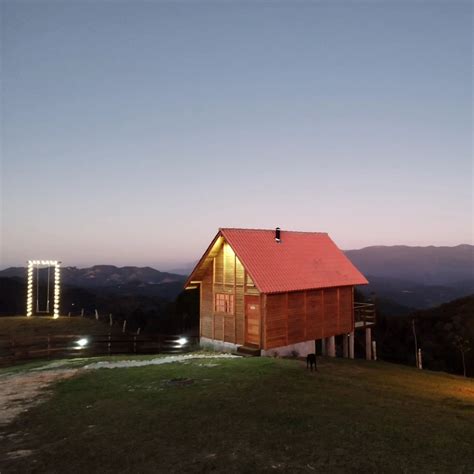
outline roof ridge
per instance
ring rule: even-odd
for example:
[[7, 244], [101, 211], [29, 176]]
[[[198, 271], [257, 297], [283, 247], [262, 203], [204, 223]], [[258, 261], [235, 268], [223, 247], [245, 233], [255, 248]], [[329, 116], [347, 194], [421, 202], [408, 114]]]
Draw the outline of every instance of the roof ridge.
[[[270, 229], [254, 228], [248, 228], [228, 227], [219, 228], [219, 231], [231, 230], [250, 231], [272, 232], [274, 232], [275, 228]], [[287, 233], [313, 234], [329, 235], [328, 234], [328, 232], [308, 231], [288, 230], [280, 228], [281, 231]]]

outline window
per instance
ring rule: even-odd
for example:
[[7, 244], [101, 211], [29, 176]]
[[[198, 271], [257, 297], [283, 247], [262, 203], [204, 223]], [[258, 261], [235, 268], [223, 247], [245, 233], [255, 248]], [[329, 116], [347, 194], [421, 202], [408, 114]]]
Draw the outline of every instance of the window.
[[230, 294], [216, 293], [215, 296], [215, 312], [222, 312], [232, 314], [234, 313], [234, 295]]

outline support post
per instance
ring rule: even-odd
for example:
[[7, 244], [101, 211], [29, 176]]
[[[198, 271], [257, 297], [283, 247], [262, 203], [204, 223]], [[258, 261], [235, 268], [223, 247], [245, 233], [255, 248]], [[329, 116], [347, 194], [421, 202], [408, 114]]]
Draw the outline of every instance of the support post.
[[335, 336], [332, 336], [327, 339], [328, 351], [328, 356], [331, 357], [336, 357], [336, 351], [335, 340]]
[[326, 340], [327, 339], [323, 338], [321, 340], [321, 352], [322, 356], [326, 356], [327, 355], [326, 344]]
[[365, 337], [366, 341], [365, 342], [366, 356], [366, 360], [372, 360], [372, 344], [371, 329], [370, 327], [366, 327], [365, 332]]
[[350, 359], [354, 359], [354, 340], [355, 342], [354, 332], [351, 332], [349, 335], [349, 357]]
[[372, 341], [372, 350], [373, 360], [376, 361], [377, 359], [377, 354], [376, 341], [374, 341], [376, 340]]
[[350, 337], [346, 334], [343, 334], [343, 356], [344, 358], [348, 358], [349, 356], [349, 350], [348, 337]]

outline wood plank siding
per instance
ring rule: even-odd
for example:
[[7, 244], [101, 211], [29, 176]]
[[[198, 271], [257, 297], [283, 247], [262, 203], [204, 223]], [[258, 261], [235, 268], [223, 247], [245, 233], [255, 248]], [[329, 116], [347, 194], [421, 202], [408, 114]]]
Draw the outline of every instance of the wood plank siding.
[[[255, 295], [260, 294], [246, 274], [244, 267], [228, 244], [224, 242], [219, 251], [213, 259], [213, 263], [207, 269], [201, 283], [201, 296], [200, 309], [201, 319], [200, 330], [201, 336], [209, 338], [241, 345], [245, 344], [245, 304], [244, 299], [246, 294]], [[234, 295], [233, 313], [215, 312], [215, 297], [216, 293]]]
[[353, 295], [352, 286], [292, 292], [266, 295], [266, 304], [264, 310], [265, 326], [263, 348], [268, 349], [310, 340], [314, 340], [350, 332], [353, 330]]

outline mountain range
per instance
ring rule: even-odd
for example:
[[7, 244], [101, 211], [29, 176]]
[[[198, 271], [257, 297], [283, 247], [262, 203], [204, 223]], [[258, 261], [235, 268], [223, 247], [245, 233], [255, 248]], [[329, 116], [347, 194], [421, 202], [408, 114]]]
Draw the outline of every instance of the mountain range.
[[[369, 285], [358, 288], [367, 297], [376, 296], [379, 309], [389, 314], [406, 314], [415, 309], [426, 309], [474, 293], [474, 245], [460, 245], [452, 247], [413, 247], [401, 246], [375, 246], [344, 252], [350, 259], [369, 280]], [[157, 298], [161, 301], [173, 301], [181, 291], [186, 275], [169, 272], [162, 272], [150, 267], [137, 267], [131, 266], [119, 267], [112, 265], [97, 265], [87, 268], [63, 267], [61, 273], [62, 284], [67, 287], [85, 289], [95, 294], [106, 295], [111, 298], [115, 296]], [[11, 267], [1, 271], [2, 287], [6, 288], [5, 278], [13, 278], [22, 283], [26, 281], [26, 267]], [[188, 274], [194, 265], [194, 263], [182, 269]], [[45, 281], [45, 270], [40, 270], [40, 280]]]
[[[160, 285], [177, 282], [183, 282], [185, 278], [183, 275], [159, 271], [150, 267], [137, 267], [133, 266], [117, 267], [113, 265], [96, 265], [88, 268], [66, 267], [61, 267], [61, 280], [63, 284], [85, 288], [108, 287], [119, 287], [125, 285], [141, 286], [152, 285]], [[0, 277], [9, 277], [26, 278], [26, 267], [11, 267], [4, 270], [0, 271]]]
[[391, 246], [372, 246], [357, 250], [348, 250], [344, 252], [356, 267], [364, 274], [378, 277], [391, 278], [418, 283], [424, 285], [449, 285], [468, 280], [474, 280], [474, 246], [463, 244], [452, 247], [442, 246], [412, 247], [403, 245]]

